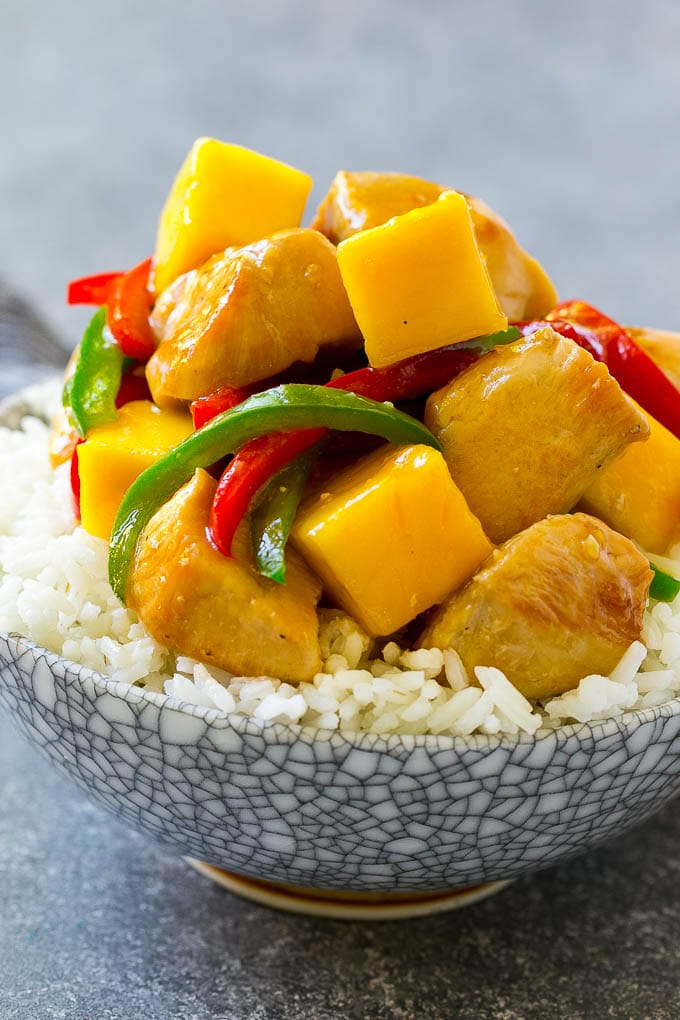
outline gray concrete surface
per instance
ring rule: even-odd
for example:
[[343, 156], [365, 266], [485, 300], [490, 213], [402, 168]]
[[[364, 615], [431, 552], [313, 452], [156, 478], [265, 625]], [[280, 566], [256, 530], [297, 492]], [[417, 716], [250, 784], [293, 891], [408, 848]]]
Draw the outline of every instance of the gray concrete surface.
[[0, 718], [0, 776], [3, 780], [0, 819], [0, 1017], [4, 1020], [606, 1020], [676, 1020], [680, 1013], [680, 821], [676, 803], [646, 826], [583, 858], [514, 883], [492, 898], [461, 911], [425, 919], [377, 924], [350, 924], [281, 914], [230, 896], [140, 835], [112, 820], [63, 779]]
[[473, 4], [454, 0], [260, 0], [246, 4], [232, 0], [117, 0], [116, 4], [0, 0], [0, 271], [39, 303], [68, 346], [77, 340], [85, 316], [63, 308], [63, 285], [71, 275], [129, 265], [151, 251], [160, 204], [191, 140], [206, 133], [257, 148], [307, 169], [316, 178], [315, 201], [338, 168], [400, 169], [431, 177], [483, 196], [504, 214], [527, 245], [546, 262], [564, 297], [583, 295], [623, 320], [679, 328], [680, 220], [680, 6], [672, 0], [477, 0]]

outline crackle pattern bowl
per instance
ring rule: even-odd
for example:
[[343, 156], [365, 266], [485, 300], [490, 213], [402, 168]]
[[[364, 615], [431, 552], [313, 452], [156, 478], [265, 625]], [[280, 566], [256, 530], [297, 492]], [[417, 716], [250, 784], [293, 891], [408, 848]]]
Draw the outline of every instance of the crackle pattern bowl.
[[211, 865], [266, 880], [322, 889], [390, 892], [460, 888], [513, 877], [577, 853], [643, 820], [680, 789], [680, 703], [675, 702], [605, 722], [580, 725], [511, 740], [484, 735], [466, 738], [351, 736], [277, 724], [267, 726], [118, 685], [15, 636], [0, 637], [0, 700], [30, 740], [95, 799], [167, 845]]
[[[93, 798], [169, 847], [229, 874], [311, 889], [389, 895], [425, 894], [507, 880], [584, 850], [644, 820], [680, 790], [680, 699], [604, 722], [586, 723], [514, 738], [481, 735], [469, 737], [351, 735], [275, 723], [266, 725], [113, 682], [14, 635], [0, 635], [0, 700], [28, 739]], [[40, 392], [29, 390], [0, 407], [0, 422], [14, 428], [26, 413], [40, 413]]]

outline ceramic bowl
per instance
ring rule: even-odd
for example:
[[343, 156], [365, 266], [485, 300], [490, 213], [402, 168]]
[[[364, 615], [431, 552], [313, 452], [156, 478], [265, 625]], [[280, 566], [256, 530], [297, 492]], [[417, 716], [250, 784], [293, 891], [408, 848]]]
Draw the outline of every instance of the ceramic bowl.
[[[388, 893], [458, 889], [511, 878], [580, 852], [643, 820], [680, 790], [680, 700], [604, 722], [577, 725], [521, 738], [347, 735], [278, 724], [267, 726], [130, 687], [123, 687], [13, 635], [0, 636], [0, 701], [32, 742], [87, 793], [137, 827], [185, 855], [247, 877], [320, 889]], [[0, 421], [14, 426], [30, 403], [25, 399], [0, 409]]]
[[119, 685], [14, 636], [0, 638], [0, 699], [26, 735], [85, 791], [134, 825], [182, 853], [240, 874], [308, 887], [360, 891], [441, 890], [512, 878], [590, 847], [644, 819], [680, 789], [680, 701], [598, 724], [583, 724], [547, 734], [510, 740], [481, 735], [467, 738], [346, 735], [277, 724], [267, 726]]

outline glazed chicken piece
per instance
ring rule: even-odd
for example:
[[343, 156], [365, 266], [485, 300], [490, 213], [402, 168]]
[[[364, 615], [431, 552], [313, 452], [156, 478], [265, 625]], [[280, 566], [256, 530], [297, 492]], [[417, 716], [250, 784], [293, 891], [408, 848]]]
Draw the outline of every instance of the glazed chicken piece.
[[675, 386], [680, 390], [680, 333], [660, 330], [643, 327], [625, 327], [635, 341], [653, 360]]
[[652, 572], [646, 559], [630, 541], [587, 514], [552, 516], [523, 531], [495, 551], [469, 583], [436, 610], [419, 642], [424, 647], [456, 648], [472, 680], [475, 666], [497, 666], [523, 694], [530, 698], [547, 698], [573, 688], [583, 676], [596, 673], [608, 675], [632, 641], [639, 639]]
[[[341, 171], [336, 176], [329, 191], [319, 207], [312, 225], [336, 244], [362, 230], [379, 226], [391, 218], [435, 202], [447, 188], [420, 178], [394, 173], [356, 172]], [[504, 313], [513, 321], [541, 318], [556, 304], [557, 296], [554, 286], [538, 262], [520, 246], [506, 222], [478, 198], [466, 195], [479, 246], [484, 254], [493, 285]]]
[[359, 231], [379, 226], [393, 217], [435, 202], [446, 189], [435, 183], [417, 177], [394, 173], [340, 171], [336, 175], [327, 194], [318, 208], [312, 227], [325, 235], [336, 245]]
[[245, 386], [274, 375], [297, 361], [312, 362], [322, 347], [339, 346], [354, 349], [360, 345], [361, 337], [341, 280], [333, 244], [312, 229], [289, 229], [242, 248], [227, 248], [200, 267], [183, 275], [159, 298], [150, 320], [159, 345], [147, 365], [147, 379], [155, 402], [162, 406], [195, 399], [222, 386]]
[[208, 473], [200, 470], [152, 518], [140, 538], [125, 594], [128, 606], [135, 610], [151, 635], [168, 648], [239, 675], [253, 676], [266, 675], [294, 682], [310, 679], [321, 669], [316, 606], [322, 586], [293, 550], [287, 552], [287, 582], [283, 586], [261, 576], [253, 566], [248, 523], [244, 522], [237, 533], [234, 548], [236, 558], [227, 558], [213, 548], [206, 535], [206, 526], [216, 484]]
[[511, 321], [540, 319], [557, 304], [557, 291], [539, 262], [525, 251], [519, 244], [506, 221], [480, 199], [473, 196], [467, 196], [478, 243], [485, 257], [488, 271], [504, 312]]
[[499, 544], [547, 515], [570, 511], [602, 467], [633, 441], [646, 439], [650, 432], [646, 418], [627, 397], [602, 363], [596, 362], [589, 353], [547, 327], [510, 345], [497, 347], [429, 397], [424, 421], [440, 441], [451, 474], [491, 541]]

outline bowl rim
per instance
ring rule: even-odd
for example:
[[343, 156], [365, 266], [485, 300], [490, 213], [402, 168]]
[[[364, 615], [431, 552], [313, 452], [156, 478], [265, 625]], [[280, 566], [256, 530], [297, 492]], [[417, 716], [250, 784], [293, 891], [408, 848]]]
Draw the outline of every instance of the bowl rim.
[[270, 743], [291, 743], [302, 741], [307, 744], [322, 741], [335, 744], [342, 743], [352, 748], [368, 743], [373, 751], [383, 750], [424, 748], [432, 752], [451, 751], [462, 757], [465, 752], [489, 753], [499, 749], [510, 751], [520, 747], [530, 749], [547, 743], [566, 744], [575, 739], [579, 745], [595, 743], [617, 734], [631, 735], [642, 725], [680, 716], [680, 696], [650, 708], [625, 711], [619, 715], [589, 722], [578, 722], [554, 728], [540, 727], [534, 735], [522, 732], [515, 736], [477, 733], [465, 736], [449, 734], [382, 734], [370, 731], [353, 731], [337, 729], [322, 729], [309, 725], [274, 722], [259, 722], [253, 718], [184, 701], [174, 696], [115, 680], [89, 667], [65, 658], [16, 633], [0, 633], [0, 639], [6, 642], [15, 662], [27, 654], [46, 662], [52, 674], [63, 681], [66, 687], [75, 683], [81, 690], [86, 683], [92, 684], [97, 695], [107, 694], [138, 706], [143, 703], [151, 703], [161, 710], [171, 710], [203, 721], [208, 728], [217, 723], [225, 723], [236, 732], [247, 737], [258, 736]]
[[[138, 705], [142, 702], [151, 703], [161, 710], [168, 709], [202, 720], [208, 728], [218, 721], [225, 722], [240, 734], [268, 738], [273, 742], [290, 743], [299, 740], [309, 743], [319, 740], [341, 742], [351, 747], [369, 743], [371, 750], [399, 747], [407, 749], [422, 747], [434, 751], [453, 751], [460, 756], [465, 752], [490, 753], [498, 749], [509, 750], [520, 747], [532, 748], [549, 741], [565, 744], [574, 739], [580, 744], [594, 742], [618, 733], [632, 733], [644, 724], [680, 716], [680, 695], [651, 708], [627, 710], [616, 716], [588, 722], [577, 722], [554, 728], [541, 726], [533, 735], [523, 731], [515, 736], [478, 733], [465, 736], [449, 734], [382, 734], [371, 731], [353, 731], [338, 729], [322, 729], [309, 725], [274, 722], [259, 722], [252, 718], [184, 701], [176, 696], [124, 683], [49, 650], [19, 633], [0, 632], [0, 638], [7, 642], [14, 660], [28, 653], [45, 660], [53, 674], [68, 683], [76, 679], [81, 687], [86, 682], [92, 683], [99, 694], [108, 694]], [[18, 421], [32, 416], [50, 424], [44, 402], [48, 397], [56, 398], [62, 377], [57, 373], [45, 380], [34, 383], [0, 400], [0, 427], [16, 428], [2, 420], [13, 412], [19, 413]]]

